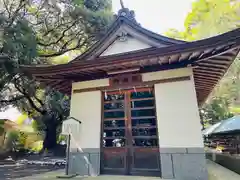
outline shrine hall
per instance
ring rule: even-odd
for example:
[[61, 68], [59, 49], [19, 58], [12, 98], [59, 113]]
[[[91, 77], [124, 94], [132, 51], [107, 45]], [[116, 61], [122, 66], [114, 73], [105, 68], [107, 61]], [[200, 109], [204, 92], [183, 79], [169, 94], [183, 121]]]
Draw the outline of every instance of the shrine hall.
[[33, 76], [36, 80], [65, 94], [71, 96], [70, 116], [81, 121], [79, 132], [71, 134], [69, 161], [68, 169], [70, 173], [89, 176], [96, 176], [105, 174], [149, 176], [156, 176], [163, 179], [198, 180], [207, 180], [207, 174], [202, 133], [198, 108], [204, 103], [216, 85], [224, 75], [236, 57], [240, 49], [240, 28], [211, 38], [189, 42], [168, 38], [150, 31], [141, 26], [137, 21], [133, 12], [127, 8], [122, 7], [103, 38], [97, 42], [85, 52], [66, 64], [39, 66], [24, 66], [23, 71]]

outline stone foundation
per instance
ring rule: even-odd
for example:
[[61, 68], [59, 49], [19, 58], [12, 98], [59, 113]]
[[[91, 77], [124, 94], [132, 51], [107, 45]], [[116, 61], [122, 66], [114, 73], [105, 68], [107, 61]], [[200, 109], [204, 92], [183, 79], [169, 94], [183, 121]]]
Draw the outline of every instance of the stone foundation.
[[[160, 158], [162, 179], [166, 179], [187, 180], [207, 180], [208, 178], [207, 170], [206, 165], [205, 153], [203, 148], [160, 148]], [[100, 175], [100, 149], [83, 149], [83, 152], [71, 152], [69, 159], [69, 174], [77, 174], [81, 176], [96, 176]]]
[[207, 180], [208, 178], [205, 155], [204, 150], [203, 148], [162, 148], [161, 147], [160, 152], [161, 170], [163, 179], [167, 179], [186, 180]]
[[100, 173], [100, 149], [84, 149], [81, 151], [75, 152], [71, 152], [69, 155], [69, 174], [77, 174], [81, 176], [98, 176]]

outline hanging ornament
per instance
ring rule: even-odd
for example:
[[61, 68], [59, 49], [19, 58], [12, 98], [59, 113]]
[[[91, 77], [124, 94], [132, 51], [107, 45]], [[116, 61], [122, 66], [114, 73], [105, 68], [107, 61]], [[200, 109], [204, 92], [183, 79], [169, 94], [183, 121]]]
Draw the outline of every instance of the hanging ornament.
[[150, 87], [149, 90], [149, 94], [152, 94], [151, 89]]
[[107, 92], [105, 91], [104, 97], [105, 95], [105, 100], [109, 99], [108, 98]]
[[134, 92], [137, 94], [136, 88], [134, 86]]

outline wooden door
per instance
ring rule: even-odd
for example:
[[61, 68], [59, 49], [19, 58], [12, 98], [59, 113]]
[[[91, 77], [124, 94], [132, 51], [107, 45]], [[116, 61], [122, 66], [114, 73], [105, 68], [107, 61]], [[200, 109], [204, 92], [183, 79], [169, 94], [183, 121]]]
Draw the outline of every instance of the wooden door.
[[152, 175], [160, 175], [159, 149], [158, 144], [157, 124], [156, 122], [154, 97], [152, 89], [146, 88], [141, 89], [137, 89], [113, 92], [104, 95], [104, 112], [102, 138], [102, 146], [101, 167], [102, 173], [115, 174], [121, 174]]

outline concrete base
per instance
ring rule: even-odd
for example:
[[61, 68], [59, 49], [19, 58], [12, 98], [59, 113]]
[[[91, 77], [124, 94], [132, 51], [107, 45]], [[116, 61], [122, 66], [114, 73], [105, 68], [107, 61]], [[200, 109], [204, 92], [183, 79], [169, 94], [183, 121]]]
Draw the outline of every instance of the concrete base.
[[[160, 158], [162, 178], [165, 179], [188, 180], [208, 180], [208, 175], [206, 165], [205, 153], [203, 148], [160, 148]], [[100, 175], [100, 149], [83, 149], [83, 152], [71, 152], [69, 159], [69, 174], [77, 174], [80, 176], [96, 176]]]
[[204, 150], [203, 148], [161, 148], [160, 151], [161, 166], [162, 178], [165, 179], [189, 180], [206, 180], [208, 179], [208, 175], [206, 166], [206, 162]]
[[77, 174], [81, 176], [98, 176], [100, 173], [100, 149], [83, 149], [82, 152], [71, 152], [69, 155], [69, 174]]

